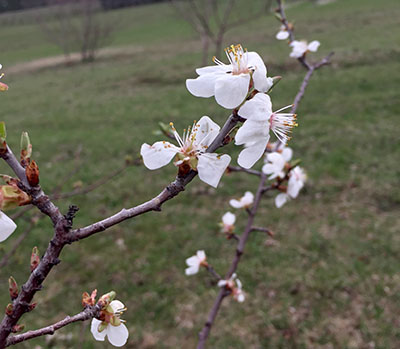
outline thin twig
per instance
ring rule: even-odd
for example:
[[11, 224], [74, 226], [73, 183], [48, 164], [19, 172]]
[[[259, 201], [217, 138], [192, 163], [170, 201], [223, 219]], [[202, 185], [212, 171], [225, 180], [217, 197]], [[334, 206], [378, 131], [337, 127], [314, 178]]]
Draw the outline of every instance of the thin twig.
[[261, 176], [261, 172], [256, 170], [250, 169], [246, 169], [242, 167], [236, 166], [228, 166], [228, 172], [242, 172], [247, 173], [252, 175]]
[[6, 347], [12, 345], [31, 339], [42, 336], [47, 335], [53, 335], [57, 330], [70, 324], [75, 322], [88, 320], [98, 316], [102, 307], [99, 303], [94, 306], [89, 306], [81, 312], [73, 316], [68, 316], [62, 320], [57, 322], [52, 325], [36, 330], [29, 331], [22, 334], [12, 336], [7, 339]]

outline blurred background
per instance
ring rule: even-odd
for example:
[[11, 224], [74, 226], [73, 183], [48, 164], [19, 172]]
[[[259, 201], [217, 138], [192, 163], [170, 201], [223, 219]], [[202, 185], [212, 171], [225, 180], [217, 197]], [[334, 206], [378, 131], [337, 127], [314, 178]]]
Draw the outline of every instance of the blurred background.
[[[321, 41], [319, 51], [309, 57], [313, 62], [334, 51], [333, 64], [316, 72], [298, 109], [299, 125], [290, 144], [310, 178], [299, 198], [276, 210], [272, 196], [264, 200], [256, 223], [275, 232], [274, 239], [257, 232], [251, 237], [238, 272], [247, 297], [242, 305], [227, 298], [211, 333], [209, 348], [396, 348], [400, 346], [400, 214], [399, 156], [400, 6], [399, 0], [286, 1], [288, 20], [294, 23], [296, 38]], [[9, 145], [18, 154], [21, 131], [28, 131], [33, 145], [33, 156], [40, 168], [41, 184], [46, 192], [70, 197], [57, 201], [64, 213], [70, 203], [81, 207], [74, 226], [82, 226], [151, 198], [173, 179], [177, 170], [172, 165], [151, 173], [139, 161], [140, 144], [159, 141], [158, 122], [174, 122], [178, 131], [207, 114], [221, 125], [229, 114], [212, 99], [195, 98], [185, 89], [185, 79], [196, 77], [195, 69], [203, 64], [211, 65], [213, 54], [225, 61], [220, 49], [237, 42], [263, 56], [270, 76], [281, 75], [283, 79], [270, 95], [275, 109], [291, 104], [306, 71], [291, 57], [287, 43], [274, 39], [280, 25], [274, 17], [275, 2], [262, 0], [179, 1], [111, 0], [93, 1], [4, 0], [0, 2], [0, 60], [9, 90], [1, 95], [2, 120], [6, 121]], [[46, 280], [43, 291], [36, 294], [37, 308], [22, 318], [27, 330], [47, 325], [81, 310], [81, 293], [97, 288], [100, 295], [114, 289], [129, 310], [124, 314], [131, 335], [126, 348], [193, 348], [218, 290], [206, 272], [190, 277], [184, 276], [185, 259], [203, 248], [217, 271], [225, 274], [236, 246], [219, 232], [218, 222], [230, 208], [227, 201], [257, 187], [257, 179], [238, 173], [225, 175], [217, 191], [195, 179], [185, 192], [164, 206], [162, 213], [148, 213], [64, 249], [60, 263]], [[12, 274], [20, 285], [28, 278], [31, 248], [36, 245], [43, 253], [52, 234], [51, 223], [33, 210], [21, 214], [22, 208], [6, 213], [17, 218], [18, 230], [0, 248], [0, 304], [8, 304], [7, 279]], [[20, 348], [110, 348], [109, 343], [94, 342], [87, 323], [76, 323], [59, 331], [53, 336], [19, 344]], [[245, 226], [246, 214], [238, 211], [237, 232]], [[227, 149], [235, 160], [240, 149], [231, 145]], [[0, 173], [12, 174], [1, 162]]]

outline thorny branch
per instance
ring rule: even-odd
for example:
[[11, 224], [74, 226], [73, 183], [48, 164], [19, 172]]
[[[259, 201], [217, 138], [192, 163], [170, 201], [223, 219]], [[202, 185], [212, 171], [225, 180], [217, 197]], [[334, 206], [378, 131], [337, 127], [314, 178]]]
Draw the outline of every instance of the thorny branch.
[[[228, 169], [233, 172], [243, 172], [254, 175], [260, 176], [260, 180], [255, 199], [252, 208], [248, 212], [249, 215], [246, 227], [239, 240], [235, 254], [229, 270], [224, 279], [229, 279], [237, 269], [247, 241], [251, 232], [256, 231], [266, 232], [268, 235], [273, 236], [273, 232], [266, 228], [252, 226], [263, 194], [278, 187], [281, 181], [277, 181], [276, 185], [265, 186], [266, 179], [266, 175], [261, 172], [253, 170], [248, 170], [232, 166]], [[291, 113], [295, 113], [308, 85], [311, 77], [314, 71], [325, 65], [330, 64], [330, 59], [334, 53], [332, 52], [318, 62], [314, 64], [309, 63], [304, 56], [297, 60], [308, 70], [294, 99]], [[231, 293], [223, 287], [219, 292], [210, 311], [206, 322], [199, 334], [199, 339], [197, 349], [204, 349], [206, 342], [224, 298]], [[294, 41], [294, 36], [293, 31], [287, 20], [282, 4], [282, 0], [277, 0], [278, 6], [277, 12], [280, 14], [282, 23], [286, 28], [289, 33], [290, 42]]]

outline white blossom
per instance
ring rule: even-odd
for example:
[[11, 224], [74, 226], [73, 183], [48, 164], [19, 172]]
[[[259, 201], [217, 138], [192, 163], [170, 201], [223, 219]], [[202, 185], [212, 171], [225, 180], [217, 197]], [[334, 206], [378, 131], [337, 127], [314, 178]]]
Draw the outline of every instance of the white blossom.
[[239, 110], [239, 115], [244, 118], [247, 119], [237, 133], [235, 137], [235, 145], [244, 145], [244, 148], [239, 155], [238, 160], [238, 164], [245, 168], [250, 168], [261, 158], [264, 153], [270, 138], [270, 129], [275, 134], [279, 141], [285, 144], [291, 139], [290, 134], [293, 127], [297, 126], [296, 119], [296, 114], [290, 113], [279, 113], [284, 110], [291, 107], [291, 104], [272, 113], [272, 105], [270, 97], [263, 93], [257, 93], [253, 98], [245, 103]]
[[182, 139], [172, 125], [173, 133], [179, 145], [177, 146], [165, 141], [160, 141], [150, 145], [146, 143], [141, 146], [141, 153], [145, 166], [151, 170], [157, 169], [166, 165], [176, 156], [176, 160], [173, 164], [179, 167], [187, 165], [194, 170], [198, 171], [199, 177], [202, 181], [216, 188], [231, 159], [230, 156], [225, 154], [209, 153], [206, 152], [209, 146], [218, 135], [220, 127], [207, 116], [203, 116], [193, 127], [184, 132]]
[[292, 149], [288, 147], [284, 147], [282, 151], [274, 152], [266, 154], [266, 164], [262, 167], [262, 171], [266, 174], [270, 174], [269, 179], [273, 179], [277, 177], [284, 178], [285, 174], [284, 170], [286, 163], [290, 161], [292, 156]]
[[0, 212], [0, 242], [1, 242], [7, 239], [15, 230], [17, 226], [16, 225], [13, 220], [12, 220], [5, 214], [1, 211]]
[[235, 208], [249, 208], [253, 203], [254, 199], [254, 195], [250, 191], [246, 191], [244, 195], [239, 200], [235, 199], [231, 199], [229, 202], [230, 205]]
[[276, 196], [275, 200], [275, 204], [278, 208], [282, 207], [285, 203], [291, 199], [295, 199], [298, 196], [299, 192], [303, 187], [307, 178], [306, 174], [302, 168], [297, 166], [289, 172], [289, 179], [287, 188], [286, 193], [281, 193]]
[[286, 26], [282, 25], [279, 32], [276, 35], [276, 39], [281, 40], [285, 40], [289, 38], [289, 33], [286, 28]]
[[302, 41], [295, 40], [290, 43], [290, 45], [292, 48], [292, 52], [290, 53], [290, 57], [294, 58], [298, 58], [302, 57], [308, 52], [315, 52], [317, 51], [319, 46], [320, 46], [320, 42], [316, 40], [313, 41], [309, 43], [308, 42], [303, 40], [304, 41]]
[[193, 275], [198, 273], [200, 266], [205, 264], [206, 262], [206, 255], [204, 251], [202, 250], [198, 250], [200, 251], [197, 251], [196, 255], [190, 257], [186, 259], [186, 263], [189, 267], [185, 269], [185, 274], [188, 275]]
[[127, 327], [123, 324], [120, 318], [123, 311], [126, 310], [124, 304], [117, 300], [115, 300], [110, 303], [105, 312], [106, 314], [105, 320], [103, 321], [93, 318], [91, 325], [91, 331], [94, 337], [98, 341], [104, 341], [107, 335], [108, 340], [112, 345], [117, 347], [121, 347], [126, 344], [129, 334]]
[[224, 287], [228, 289], [232, 292], [234, 299], [239, 302], [244, 302], [245, 298], [244, 292], [243, 292], [242, 288], [242, 284], [240, 280], [237, 277], [236, 273], [233, 273], [231, 277], [227, 280], [220, 280], [218, 283], [218, 287]]
[[212, 59], [217, 66], [209, 66], [196, 69], [196, 72], [199, 76], [195, 79], [186, 79], [186, 87], [194, 96], [208, 98], [214, 95], [218, 104], [227, 109], [233, 109], [240, 105], [245, 99], [249, 91], [250, 83], [252, 78], [254, 88], [259, 91], [263, 92], [267, 92], [273, 84], [272, 78], [267, 78], [267, 69], [261, 57], [255, 52], [248, 52], [244, 50], [241, 45], [232, 45], [224, 50], [229, 60], [229, 64], [225, 64], [215, 57]]

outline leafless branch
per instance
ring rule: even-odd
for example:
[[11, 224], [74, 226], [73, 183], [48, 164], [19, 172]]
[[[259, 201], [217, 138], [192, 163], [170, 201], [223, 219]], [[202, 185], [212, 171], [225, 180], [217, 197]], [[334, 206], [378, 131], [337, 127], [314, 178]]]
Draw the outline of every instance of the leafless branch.
[[236, 166], [229, 166], [228, 168], [228, 172], [242, 172], [253, 175], [257, 176], [261, 176], [261, 172], [256, 170], [250, 169], [246, 169], [242, 167]]
[[94, 306], [90, 306], [86, 307], [83, 311], [73, 316], [68, 316], [62, 320], [57, 322], [52, 325], [36, 330], [29, 331], [22, 334], [12, 336], [7, 339], [6, 347], [28, 340], [38, 337], [46, 335], [52, 335], [58, 330], [70, 324], [75, 322], [88, 320], [98, 316], [101, 309], [101, 305], [99, 303]]

